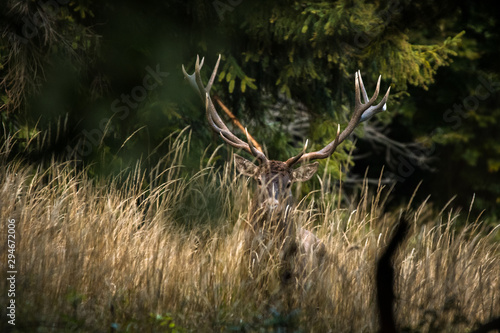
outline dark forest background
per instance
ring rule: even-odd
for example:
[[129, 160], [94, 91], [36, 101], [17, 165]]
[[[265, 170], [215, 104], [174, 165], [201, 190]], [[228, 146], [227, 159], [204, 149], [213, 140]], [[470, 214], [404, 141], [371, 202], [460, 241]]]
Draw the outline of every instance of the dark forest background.
[[[378, 75], [382, 75], [382, 92], [391, 86], [388, 110], [360, 126], [351, 141], [338, 150], [330, 162], [321, 164], [333, 177], [342, 178], [346, 192], [360, 184], [363, 178], [395, 186], [392, 199], [394, 206], [407, 201], [422, 180], [417, 195], [422, 199], [429, 195], [438, 208], [456, 196], [451, 205], [467, 210], [474, 197], [474, 207], [495, 220], [500, 212], [500, 133], [500, 64], [498, 15], [494, 1], [418, 1], [400, 0], [378, 1], [248, 1], [244, 0], [196, 1], [78, 1], [56, 0], [22, 1], [6, 0], [0, 6], [0, 91], [1, 141], [13, 144], [6, 159], [23, 159], [43, 166], [55, 160], [71, 161], [94, 177], [124, 174], [140, 159], [145, 167], [153, 167], [168, 152], [164, 140], [190, 125], [192, 143], [185, 171], [195, 170], [222, 141], [208, 129], [200, 99], [184, 81], [180, 65], [193, 72], [196, 55], [205, 56], [204, 74], [207, 79], [220, 53], [223, 61], [213, 91], [258, 140], [273, 159], [285, 159], [299, 151], [307, 138], [312, 149], [317, 149], [334, 139], [338, 124], [344, 125], [348, 122], [354, 102], [354, 72], [360, 68], [369, 94], [373, 92]], [[219, 151], [219, 165], [228, 159], [228, 147]]]

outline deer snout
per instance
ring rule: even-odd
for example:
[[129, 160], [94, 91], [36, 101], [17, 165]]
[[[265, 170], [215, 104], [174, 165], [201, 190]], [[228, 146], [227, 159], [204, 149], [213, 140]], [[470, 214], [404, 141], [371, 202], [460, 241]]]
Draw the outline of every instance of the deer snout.
[[264, 203], [264, 204], [269, 210], [273, 210], [277, 209], [280, 203], [279, 202], [277, 198], [268, 198]]

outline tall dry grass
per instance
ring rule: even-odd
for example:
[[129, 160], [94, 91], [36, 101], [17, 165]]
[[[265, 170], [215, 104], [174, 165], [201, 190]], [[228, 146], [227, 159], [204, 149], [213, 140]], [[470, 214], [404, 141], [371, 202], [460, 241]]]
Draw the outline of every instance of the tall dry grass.
[[[97, 181], [87, 177], [86, 172], [75, 172], [71, 163], [55, 162], [45, 169], [19, 162], [0, 162], [0, 264], [2, 277], [0, 281], [2, 314], [6, 305], [7, 219], [16, 219], [16, 263], [18, 272], [16, 290], [16, 330], [27, 332], [52, 332], [69, 331], [98, 332], [115, 331], [192, 332], [233, 331], [377, 332], [378, 321], [375, 297], [375, 264], [389, 241], [400, 212], [386, 212], [385, 203], [390, 191], [380, 186], [371, 190], [365, 183], [356, 200], [344, 200], [333, 189], [332, 181], [323, 174], [320, 188], [300, 203], [294, 214], [296, 222], [315, 232], [328, 248], [328, 258], [321, 270], [314, 270], [284, 291], [278, 280], [278, 260], [269, 260], [257, 276], [252, 276], [242, 251], [243, 232], [252, 188], [245, 177], [235, 178], [231, 163], [220, 169], [214, 169], [211, 162], [201, 166], [198, 173], [187, 177], [182, 171], [182, 162], [187, 150], [189, 135], [182, 134], [170, 141], [171, 152], [151, 173], [145, 173], [138, 164], [126, 177]], [[448, 210], [436, 213], [426, 201], [411, 212], [410, 234], [394, 260], [396, 271], [396, 319], [401, 330], [416, 332], [466, 332], [500, 313], [500, 261], [498, 245], [493, 239], [498, 229], [486, 233], [481, 222], [470, 219], [464, 227], [456, 227], [458, 214]], [[0, 329], [9, 328], [3, 314]]]

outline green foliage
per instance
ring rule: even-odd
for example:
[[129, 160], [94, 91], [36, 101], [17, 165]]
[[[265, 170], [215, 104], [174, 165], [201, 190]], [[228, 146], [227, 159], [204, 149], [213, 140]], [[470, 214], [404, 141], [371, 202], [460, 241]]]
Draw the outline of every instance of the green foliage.
[[276, 309], [270, 309], [270, 315], [266, 318], [263, 314], [258, 314], [253, 322], [241, 322], [237, 325], [232, 326], [228, 328], [228, 332], [245, 332], [249, 331], [254, 332], [302, 332], [299, 328], [299, 318], [300, 310], [294, 310], [287, 313], [282, 313]]
[[219, 81], [225, 80], [228, 84], [228, 89], [229, 93], [233, 93], [237, 77], [240, 81], [240, 88], [242, 93], [246, 93], [245, 92], [247, 86], [252, 89], [257, 89], [257, 86], [255, 84], [255, 79], [248, 77], [243, 71], [234, 57], [229, 56], [224, 65], [219, 75]]
[[153, 327], [157, 327], [158, 328], [153, 328], [154, 330], [159, 332], [178, 333], [187, 332], [184, 328], [177, 326], [171, 314], [167, 313], [163, 315], [157, 314], [150, 314], [151, 321], [153, 325]]
[[382, 42], [373, 46], [370, 51], [376, 57], [381, 61], [376, 66], [382, 72], [392, 78], [392, 84], [399, 89], [406, 90], [409, 84], [428, 90], [430, 85], [434, 82], [434, 78], [439, 68], [443, 66], [448, 66], [451, 61], [451, 56], [457, 56], [456, 51], [460, 44], [465, 30], [455, 36], [447, 38], [444, 42], [434, 45], [415, 45], [410, 43], [408, 35], [399, 34], [399, 36], [393, 35], [386, 39]]
[[[207, 78], [218, 54], [222, 54], [221, 67], [213, 90], [276, 159], [285, 159], [298, 151], [305, 140], [310, 139], [310, 149], [319, 149], [335, 137], [337, 124], [345, 125], [350, 117], [354, 96], [354, 71], [361, 69], [368, 91], [372, 93], [378, 74], [382, 75], [382, 89], [392, 86], [387, 112], [375, 119], [387, 125], [392, 140], [425, 142], [438, 173], [435, 177], [417, 171], [408, 178], [429, 177], [442, 185], [424, 189], [443, 202], [458, 193], [466, 193], [458, 203], [465, 206], [473, 192], [482, 195], [486, 208], [493, 209], [500, 200], [500, 190], [490, 184], [499, 183], [500, 146], [496, 129], [500, 113], [497, 99], [499, 82], [497, 20], [491, 13], [494, 2], [468, 3], [458, 9], [451, 0], [438, 3], [431, 1], [308, 1], [296, 2], [276, 1], [234, 2], [172, 1], [161, 4], [156, 3], [75, 1], [50, 7], [47, 2], [34, 1], [7, 1], [0, 7], [0, 86], [1, 113], [3, 137], [15, 135], [17, 140], [15, 151], [35, 160], [49, 159], [52, 154], [91, 165], [92, 174], [119, 173], [137, 160], [148, 160], [153, 164], [169, 153], [161, 142], [172, 133], [189, 125], [193, 130], [192, 154], [187, 162], [188, 167], [198, 166], [203, 150], [211, 143], [210, 152], [222, 141], [207, 128], [202, 104], [183, 82], [181, 63], [191, 70], [196, 53], [206, 57], [203, 75]], [[269, 111], [284, 100], [300, 103], [309, 117], [308, 126], [300, 135], [292, 135], [286, 130], [294, 119], [302, 117], [294, 107], [280, 110], [279, 116]], [[350, 141], [341, 146], [328, 166], [328, 172], [338, 178], [340, 168], [354, 165], [349, 154], [353, 147]], [[388, 164], [390, 172], [397, 174], [399, 167], [375, 157], [366, 162], [357, 162], [361, 173], [368, 163], [379, 171], [383, 163]], [[34, 137], [41, 142], [36, 149], [26, 143]], [[405, 177], [399, 184], [403, 192], [410, 187]], [[151, 79], [150, 73], [157, 70], [164, 75]], [[361, 125], [355, 134], [362, 137], [364, 132]], [[490, 82], [491, 89], [485, 88], [484, 81]], [[394, 162], [399, 157], [387, 154]]]
[[13, 1], [5, 2], [0, 9], [3, 17], [0, 26], [2, 33], [0, 40], [0, 70], [2, 70], [0, 85], [5, 92], [3, 112], [10, 112], [19, 113], [27, 107], [27, 99], [41, 92], [41, 88], [47, 80], [46, 73], [53, 65], [54, 61], [60, 61], [59, 56], [70, 60], [76, 72], [87, 70], [85, 63], [90, 63], [94, 59], [92, 54], [97, 49], [99, 37], [91, 30], [89, 22], [84, 21], [86, 14], [91, 14], [92, 1], [78, 4], [71, 2], [64, 4], [33, 1]]

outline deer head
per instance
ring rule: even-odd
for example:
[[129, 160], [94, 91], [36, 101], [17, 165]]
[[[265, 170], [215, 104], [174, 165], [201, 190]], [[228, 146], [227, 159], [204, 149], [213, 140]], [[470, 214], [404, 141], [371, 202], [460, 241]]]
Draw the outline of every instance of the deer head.
[[251, 177], [256, 180], [258, 187], [256, 196], [258, 208], [268, 211], [282, 210], [288, 206], [293, 205], [291, 186], [293, 182], [300, 182], [309, 180], [317, 170], [318, 164], [317, 162], [301, 166], [295, 169], [289, 166], [286, 162], [276, 161], [268, 161], [258, 166], [254, 164], [250, 161], [236, 154], [234, 156], [236, 169], [242, 174]]
[[[185, 77], [200, 96], [206, 107], [206, 116], [211, 129], [219, 134], [226, 143], [233, 147], [244, 150], [257, 159], [258, 165], [238, 155], [234, 155], [236, 167], [239, 172], [256, 180], [258, 184], [257, 204], [258, 208], [270, 211], [282, 211], [291, 204], [292, 197], [291, 192], [291, 186], [293, 182], [308, 181], [317, 170], [318, 162], [308, 163], [309, 161], [327, 158], [332, 155], [338, 145], [348, 137], [359, 123], [386, 109], [386, 102], [390, 92], [390, 87], [379, 104], [373, 105], [379, 93], [381, 77], [379, 77], [374, 95], [369, 100], [359, 70], [355, 75], [355, 105], [352, 117], [345, 129], [341, 133], [339, 124], [335, 139], [318, 151], [306, 153], [307, 141], [301, 153], [284, 161], [269, 160], [262, 151], [255, 147], [253, 139], [246, 130], [247, 142], [243, 141], [231, 132], [218, 114], [209, 94], [217, 72], [221, 56], [220, 54], [207, 86], [203, 85], [200, 73], [204, 60], [196, 59], [194, 74], [189, 76], [182, 65], [182, 69]], [[304, 165], [295, 168], [299, 163]], [[361, 94], [364, 102], [361, 102]]]

